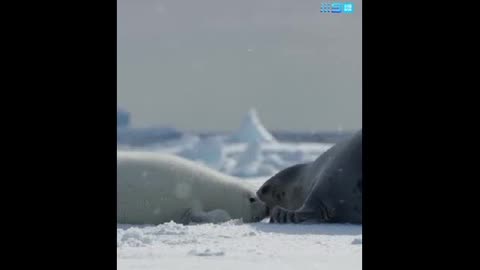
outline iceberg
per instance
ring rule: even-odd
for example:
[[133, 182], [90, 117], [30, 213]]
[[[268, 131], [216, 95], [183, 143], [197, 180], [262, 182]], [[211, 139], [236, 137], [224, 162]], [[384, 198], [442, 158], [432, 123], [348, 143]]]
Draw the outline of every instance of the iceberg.
[[254, 141], [261, 143], [265, 143], [276, 142], [276, 140], [270, 132], [264, 127], [259, 118], [255, 109], [251, 108], [248, 112], [246, 116], [245, 116], [239, 129], [228, 137], [228, 141], [233, 142], [244, 142], [248, 143]]

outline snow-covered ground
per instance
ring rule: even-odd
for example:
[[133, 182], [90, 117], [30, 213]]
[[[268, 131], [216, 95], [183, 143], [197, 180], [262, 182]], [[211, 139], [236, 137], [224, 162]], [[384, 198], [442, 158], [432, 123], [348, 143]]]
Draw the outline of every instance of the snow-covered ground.
[[345, 225], [275, 225], [260, 223], [249, 225], [232, 223], [216, 225], [212, 224], [185, 226], [173, 223], [169, 223], [153, 227], [138, 228], [132, 227], [125, 227], [117, 229], [117, 236], [120, 245], [117, 249], [117, 269], [183, 269], [187, 270], [196, 269], [232, 269], [300, 269], [304, 270], [315, 269], [362, 269], [361, 227]]
[[[230, 269], [303, 269], [362, 269], [362, 225], [333, 224], [285, 225], [269, 224], [266, 219], [262, 222], [246, 224], [238, 220], [234, 220], [221, 224], [182, 225], [171, 222], [159, 225], [132, 226], [123, 224], [117, 224], [117, 269]], [[201, 163], [224, 173], [236, 176], [258, 188], [271, 176], [282, 169], [295, 164], [312, 161], [332, 146], [332, 144], [279, 142], [264, 128], [254, 110], [250, 110], [237, 131], [226, 137], [215, 137], [203, 138], [193, 135], [186, 135], [177, 140], [162, 142], [142, 148], [142, 150], [175, 154]], [[118, 149], [129, 150], [128, 146], [122, 145]]]

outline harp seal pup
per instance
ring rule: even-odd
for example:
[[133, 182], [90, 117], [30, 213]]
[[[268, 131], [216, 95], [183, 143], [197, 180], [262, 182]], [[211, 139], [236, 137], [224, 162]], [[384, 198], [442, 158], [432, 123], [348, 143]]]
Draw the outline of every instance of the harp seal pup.
[[215, 223], [224, 222], [231, 219], [241, 219], [245, 222], [257, 222], [266, 217], [266, 205], [257, 198], [254, 188], [248, 186], [239, 179], [223, 174], [189, 160], [172, 155], [144, 152], [117, 151], [117, 223], [124, 224], [159, 224], [171, 221], [184, 224], [195, 223]]
[[314, 162], [294, 165], [279, 172], [264, 183], [257, 192], [258, 197], [267, 204], [270, 214], [270, 223], [341, 223], [362, 224], [362, 129], [351, 137], [333, 146], [317, 158]]

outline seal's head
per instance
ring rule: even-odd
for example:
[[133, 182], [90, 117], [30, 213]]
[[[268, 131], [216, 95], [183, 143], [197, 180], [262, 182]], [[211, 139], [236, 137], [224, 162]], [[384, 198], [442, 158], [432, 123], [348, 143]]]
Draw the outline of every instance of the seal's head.
[[260, 200], [259, 199], [256, 195], [254, 191], [249, 191], [244, 193], [242, 197], [243, 215], [242, 215], [245, 222], [258, 222], [262, 220], [266, 217], [268, 216], [266, 204]]
[[304, 189], [304, 184], [301, 180], [303, 170], [309, 164], [305, 163], [303, 164], [298, 164], [287, 168], [279, 172], [264, 183], [257, 192], [257, 197], [267, 204], [267, 211], [273, 209], [273, 207], [278, 206], [291, 210], [295, 210], [301, 207], [305, 199]]

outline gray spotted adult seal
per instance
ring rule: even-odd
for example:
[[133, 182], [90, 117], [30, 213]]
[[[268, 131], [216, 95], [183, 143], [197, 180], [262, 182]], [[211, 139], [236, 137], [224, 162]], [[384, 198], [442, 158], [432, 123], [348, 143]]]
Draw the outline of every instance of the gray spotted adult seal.
[[298, 223], [302, 222], [315, 223], [343, 223], [362, 224], [362, 131], [360, 130], [351, 137], [344, 141], [338, 143], [317, 158], [314, 162], [294, 165], [279, 172], [264, 183], [257, 192], [258, 197], [265, 202], [270, 211], [270, 222], [277, 223]]

